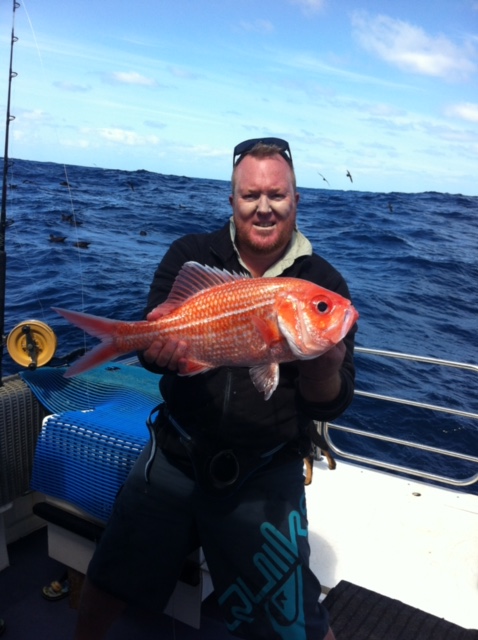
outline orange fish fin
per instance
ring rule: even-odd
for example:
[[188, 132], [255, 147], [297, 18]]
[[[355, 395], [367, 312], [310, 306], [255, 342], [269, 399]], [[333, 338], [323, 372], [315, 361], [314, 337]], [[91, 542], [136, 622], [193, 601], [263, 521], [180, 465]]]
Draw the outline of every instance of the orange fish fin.
[[124, 352], [119, 351], [113, 339], [119, 325], [127, 323], [80, 312], [63, 309], [62, 308], [52, 307], [52, 309], [73, 324], [79, 327], [89, 334], [101, 339], [101, 343], [88, 352], [70, 367], [65, 371], [64, 377], [69, 378], [105, 363], [121, 355]]
[[70, 378], [94, 368], [100, 365], [108, 362], [121, 355], [114, 344], [112, 343], [103, 342], [93, 348], [67, 369], [63, 376], [66, 378]]
[[122, 323], [121, 321], [105, 318], [86, 313], [63, 309], [56, 307], [52, 307], [53, 310], [60, 315], [73, 324], [82, 329], [88, 334], [103, 340], [109, 338], [114, 332], [117, 325]]
[[265, 401], [269, 399], [277, 387], [279, 380], [279, 365], [276, 363], [271, 363], [250, 368], [250, 377], [255, 387], [259, 392], [263, 392]]
[[190, 376], [195, 375], [209, 371], [211, 367], [200, 362], [192, 360], [188, 360], [186, 363], [181, 366], [181, 370], [179, 375], [184, 376]]
[[281, 340], [281, 335], [275, 322], [264, 320], [266, 319], [256, 316], [251, 317], [251, 321], [259, 331], [266, 345], [270, 348], [276, 343]]
[[154, 319], [171, 312], [180, 306], [187, 300], [197, 294], [209, 288], [247, 278], [251, 278], [249, 275], [233, 273], [213, 267], [205, 266], [193, 261], [189, 261], [184, 264], [178, 274], [174, 282], [170, 293], [166, 301], [158, 306], [154, 311]]

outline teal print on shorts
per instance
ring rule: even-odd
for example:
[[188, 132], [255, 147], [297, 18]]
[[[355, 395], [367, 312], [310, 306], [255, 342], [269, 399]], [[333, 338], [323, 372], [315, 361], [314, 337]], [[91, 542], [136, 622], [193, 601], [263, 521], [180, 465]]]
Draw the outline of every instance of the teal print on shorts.
[[[226, 626], [231, 631], [235, 631], [243, 623], [253, 623], [255, 615], [259, 611], [266, 616], [275, 632], [284, 640], [305, 638], [305, 621], [304, 617], [302, 568], [300, 564], [297, 541], [299, 537], [307, 537], [307, 528], [301, 526], [301, 515], [296, 511], [292, 511], [289, 516], [289, 538], [268, 522], [263, 523], [260, 530], [264, 540], [261, 550], [253, 556], [253, 563], [264, 578], [264, 584], [258, 593], [254, 594], [240, 577], [227, 589], [219, 599], [219, 604], [229, 609]], [[299, 628], [303, 632], [298, 635]]]

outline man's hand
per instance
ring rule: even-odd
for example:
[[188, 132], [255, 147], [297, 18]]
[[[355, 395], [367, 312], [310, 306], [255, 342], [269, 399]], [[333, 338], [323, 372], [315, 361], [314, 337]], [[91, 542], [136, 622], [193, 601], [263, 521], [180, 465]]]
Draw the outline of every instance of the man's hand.
[[[169, 339], [163, 340], [157, 339], [143, 353], [144, 360], [161, 368], [168, 368], [173, 371], [181, 372], [187, 362], [185, 357], [188, 347], [187, 342], [180, 340], [175, 340]], [[157, 307], [147, 314], [146, 320], [151, 321], [156, 320], [164, 314]]]
[[304, 360], [298, 361], [300, 392], [305, 399], [311, 402], [331, 402], [340, 395], [342, 381], [341, 380], [340, 371], [346, 352], [346, 347], [343, 340], [321, 356], [311, 360]]
[[302, 376], [322, 381], [327, 379], [339, 372], [346, 354], [346, 347], [343, 340], [319, 357], [311, 360], [300, 360], [298, 365], [300, 374]]
[[168, 339], [169, 340], [155, 340], [143, 353], [144, 360], [149, 363], [153, 363], [159, 367], [164, 368], [168, 368], [173, 371], [181, 372], [187, 362], [186, 357], [188, 346], [185, 341]]
[[148, 321], [152, 321], [156, 320], [164, 315], [164, 313], [161, 309], [161, 305], [159, 305], [159, 306], [155, 308], [147, 314], [146, 318]]

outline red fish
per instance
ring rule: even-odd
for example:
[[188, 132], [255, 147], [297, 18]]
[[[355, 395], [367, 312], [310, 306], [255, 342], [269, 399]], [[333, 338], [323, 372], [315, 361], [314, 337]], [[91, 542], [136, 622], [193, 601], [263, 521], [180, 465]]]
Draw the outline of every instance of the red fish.
[[68, 369], [64, 376], [71, 377], [122, 355], [138, 350], [145, 350], [154, 340], [170, 338], [187, 341], [187, 365], [180, 375], [194, 375], [221, 366], [249, 366], [251, 378], [256, 388], [269, 399], [277, 386], [279, 375], [279, 363], [318, 357], [343, 339], [359, 316], [350, 301], [335, 293], [306, 280], [294, 278], [252, 278], [187, 261], [180, 271], [167, 300], [154, 310], [155, 320], [131, 322], [114, 320], [58, 308], [53, 309], [70, 322], [103, 341]]

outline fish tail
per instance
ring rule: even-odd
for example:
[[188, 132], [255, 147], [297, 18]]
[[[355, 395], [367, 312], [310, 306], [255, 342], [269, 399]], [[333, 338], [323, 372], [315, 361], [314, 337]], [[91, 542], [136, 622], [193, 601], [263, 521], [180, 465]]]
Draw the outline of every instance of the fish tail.
[[96, 367], [107, 362], [125, 353], [118, 348], [115, 339], [115, 334], [119, 325], [123, 324], [123, 321], [113, 320], [80, 312], [63, 309], [62, 308], [52, 307], [53, 310], [70, 322], [82, 329], [87, 333], [102, 340], [101, 344], [96, 346], [82, 357], [69, 368], [63, 376], [69, 378]]

